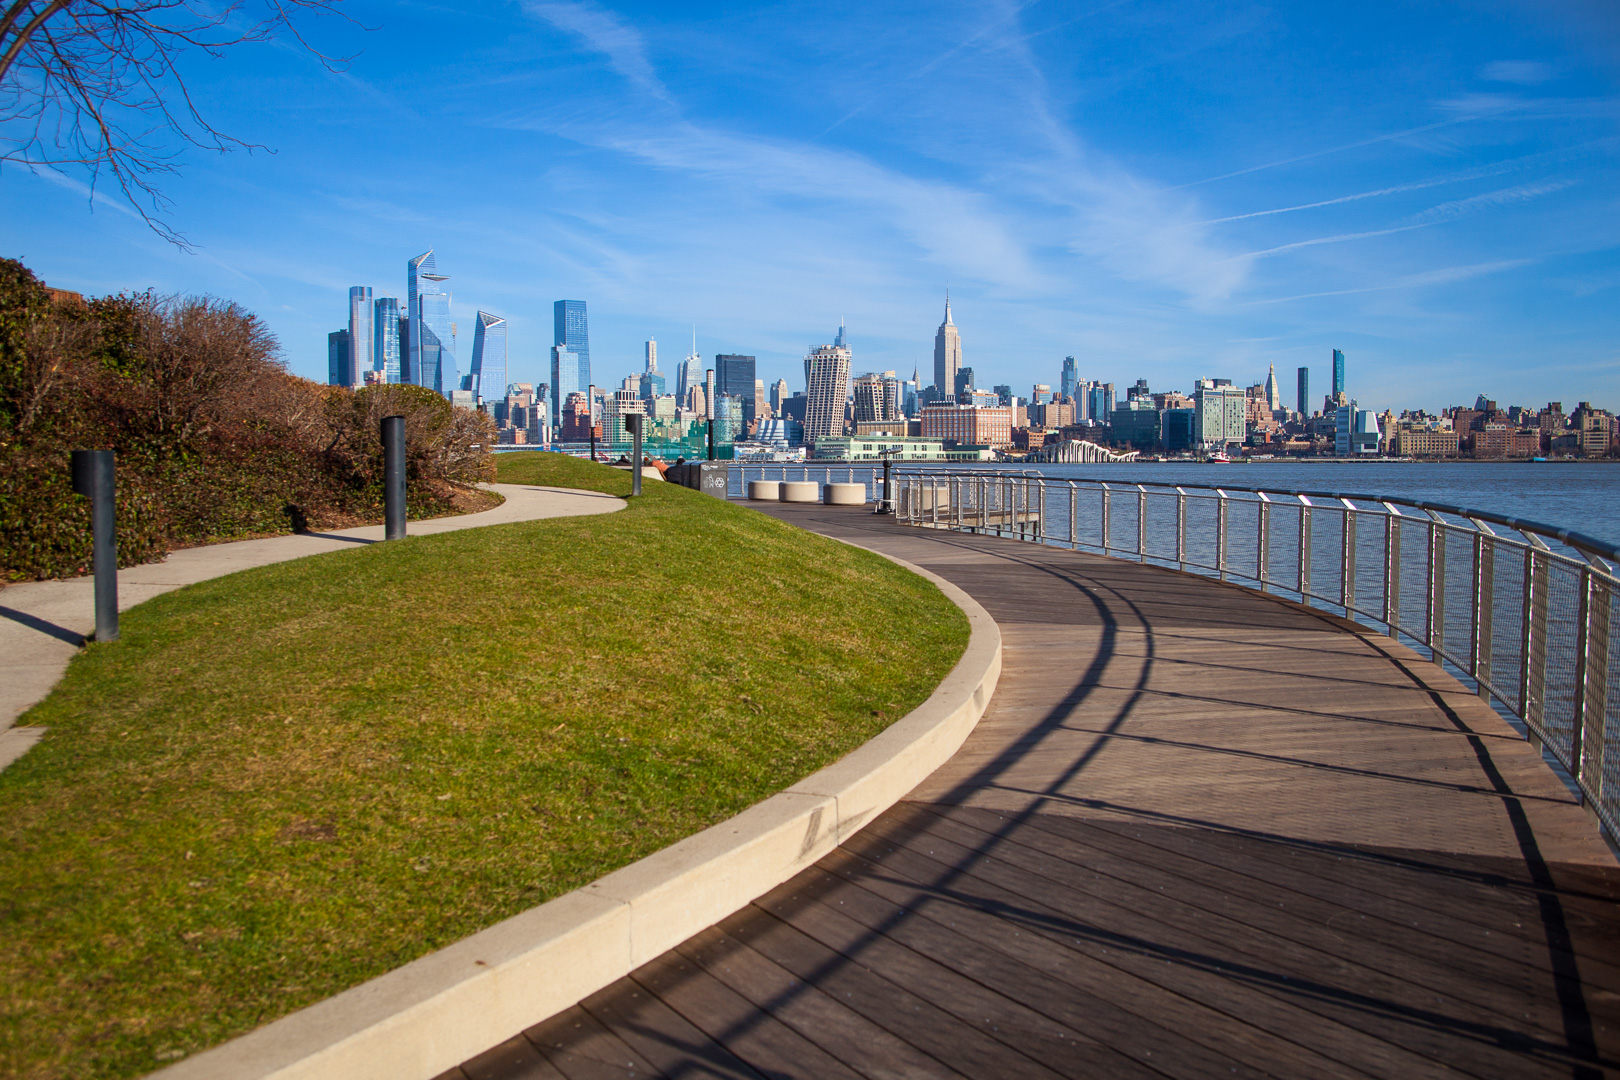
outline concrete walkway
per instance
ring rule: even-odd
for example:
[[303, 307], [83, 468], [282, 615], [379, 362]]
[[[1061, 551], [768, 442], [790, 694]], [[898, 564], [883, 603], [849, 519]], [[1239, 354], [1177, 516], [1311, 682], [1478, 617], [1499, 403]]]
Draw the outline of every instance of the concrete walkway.
[[896, 806], [796, 878], [604, 990], [439, 1078], [443, 1080], [595, 1080], [607, 1077], [1005, 1078], [1178, 1077], [1594, 1077], [1620, 1074], [1620, 870], [1585, 814], [1532, 748], [1452, 676], [1388, 638], [1322, 612], [1173, 570], [1003, 539], [904, 528], [863, 508], [757, 504], [780, 519], [903, 558], [948, 579], [982, 602], [1003, 633], [1003, 671], [983, 720], [956, 756]]
[[[94, 578], [90, 577], [12, 585], [0, 591], [0, 770], [18, 758], [40, 738], [44, 728], [13, 726], [20, 715], [48, 694], [94, 627]], [[119, 609], [123, 611], [162, 593], [241, 570], [381, 541], [385, 535], [382, 524], [351, 529], [273, 537], [189, 548], [171, 553], [164, 561], [123, 569], [119, 576]], [[601, 493], [497, 483], [489, 488], [505, 497], [503, 505], [481, 513], [409, 522], [408, 535], [423, 535], [545, 518], [595, 514], [624, 509], [624, 500]]]

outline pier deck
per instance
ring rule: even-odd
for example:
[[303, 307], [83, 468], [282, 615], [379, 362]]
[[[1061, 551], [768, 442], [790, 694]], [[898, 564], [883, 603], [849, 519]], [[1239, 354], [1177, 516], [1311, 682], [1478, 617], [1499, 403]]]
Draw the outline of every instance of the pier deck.
[[1620, 1070], [1620, 868], [1566, 788], [1507, 724], [1449, 675], [1383, 636], [1299, 606], [1168, 570], [1005, 540], [903, 528], [857, 508], [770, 506], [767, 513], [920, 563], [974, 595], [1000, 624], [1005, 648], [1002, 681], [977, 731], [946, 767], [845, 846], [747, 908], [564, 1013], [446, 1075], [461, 1080], [623, 1077], [1597, 1076]]

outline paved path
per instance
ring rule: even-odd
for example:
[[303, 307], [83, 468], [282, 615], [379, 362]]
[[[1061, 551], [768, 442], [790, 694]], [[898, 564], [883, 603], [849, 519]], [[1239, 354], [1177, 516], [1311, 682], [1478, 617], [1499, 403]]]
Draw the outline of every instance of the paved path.
[[[0, 591], [0, 770], [36, 743], [44, 729], [34, 727], [14, 728], [15, 719], [50, 692], [94, 626], [94, 578], [90, 577], [12, 585]], [[164, 561], [123, 569], [118, 576], [120, 611], [170, 590], [244, 569], [380, 541], [385, 536], [382, 524], [352, 529], [274, 537], [190, 548], [171, 553]], [[521, 485], [490, 485], [507, 500], [495, 509], [475, 514], [409, 522], [408, 535], [421, 535], [542, 518], [600, 513], [624, 508], [624, 500], [598, 493]]]
[[625, 1077], [1353, 1077], [1370, 1076], [1581, 1077], [1620, 1071], [1620, 869], [1563, 785], [1501, 719], [1438, 667], [1362, 627], [1244, 590], [1155, 568], [1009, 541], [903, 528], [860, 510], [777, 506], [770, 513], [919, 563], [971, 592], [1001, 624], [1005, 668], [982, 724], [951, 763], [848, 844], [758, 902], [564, 1013], [447, 1075], [462, 1080]]

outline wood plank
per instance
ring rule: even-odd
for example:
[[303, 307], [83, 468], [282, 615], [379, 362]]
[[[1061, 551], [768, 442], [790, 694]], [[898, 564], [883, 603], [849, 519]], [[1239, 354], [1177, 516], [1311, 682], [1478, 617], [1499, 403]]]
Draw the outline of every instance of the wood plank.
[[644, 989], [632, 978], [626, 977], [581, 1002], [584, 1010], [613, 1032], [654, 1067], [670, 1077], [681, 1077], [694, 1074], [725, 1080], [763, 1080], [763, 1075], [744, 1062]]

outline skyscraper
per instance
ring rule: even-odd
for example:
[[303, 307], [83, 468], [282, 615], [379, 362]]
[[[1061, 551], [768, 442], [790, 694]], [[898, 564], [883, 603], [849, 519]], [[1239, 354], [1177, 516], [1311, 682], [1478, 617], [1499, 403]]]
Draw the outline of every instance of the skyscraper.
[[411, 374], [415, 383], [445, 395], [459, 387], [459, 373], [455, 355], [454, 327], [450, 319], [451, 296], [441, 285], [449, 276], [437, 273], [435, 253], [430, 250], [408, 261], [407, 269], [407, 300], [410, 323], [409, 341]]
[[581, 386], [590, 385], [590, 357], [586, 301], [560, 300], [554, 303], [554, 344], [565, 346], [578, 357], [582, 372]]
[[1302, 419], [1310, 416], [1309, 403], [1309, 367], [1302, 366], [1297, 369], [1297, 409]]
[[679, 402], [686, 403], [690, 397], [691, 389], [703, 387], [704, 371], [700, 357], [696, 351], [695, 326], [693, 330], [692, 350], [683, 360], [677, 372], [676, 385], [676, 395]]
[[817, 439], [841, 436], [843, 432], [845, 407], [849, 394], [849, 377], [852, 354], [846, 346], [818, 346], [807, 355], [808, 389], [804, 433], [805, 442], [813, 443]]
[[950, 301], [947, 293], [945, 308], [945, 317], [937, 332], [934, 350], [934, 385], [940, 394], [948, 399], [955, 394], [956, 374], [961, 365], [962, 355], [959, 333], [952, 320]]
[[1270, 365], [1267, 379], [1265, 383], [1265, 394], [1268, 411], [1275, 412], [1281, 409], [1280, 389], [1276, 377], [1274, 365]]
[[347, 385], [358, 386], [364, 382], [364, 372], [374, 366], [371, 354], [373, 343], [373, 301], [371, 288], [366, 286], [354, 286], [349, 289], [349, 369]]
[[1345, 391], [1345, 358], [1343, 352], [1335, 348], [1332, 352], [1332, 392], [1335, 402], [1339, 401], [1340, 397]]
[[737, 397], [743, 410], [742, 423], [746, 429], [755, 419], [755, 402], [756, 358], [751, 355], [729, 354], [717, 354], [715, 371], [717, 394]]
[[773, 411], [779, 418], [782, 414], [782, 402], [789, 397], [789, 388], [785, 380], [779, 379], [772, 387], [770, 393], [770, 404]]
[[329, 333], [329, 385], [340, 386], [352, 385], [350, 381], [350, 363], [349, 332], [346, 328]]
[[507, 322], [504, 318], [479, 310], [476, 320], [468, 389], [476, 395], [489, 400], [504, 396], [507, 383]]
[[657, 361], [657, 344], [655, 339], [648, 339], [645, 344], [645, 370], [649, 372], [655, 372], [658, 370]]
[[558, 344], [551, 348], [551, 403], [553, 414], [559, 417], [565, 416], [565, 407], [571, 394], [587, 392], [589, 385], [589, 376], [579, 357], [564, 345]]
[[1074, 356], [1066, 356], [1063, 362], [1060, 381], [1060, 394], [1063, 398], [1073, 401], [1076, 395], [1078, 379], [1077, 366]]
[[383, 372], [385, 382], [392, 384], [402, 382], [401, 357], [401, 319], [398, 299], [393, 297], [378, 297], [374, 303], [373, 332], [373, 361], [376, 370]]

